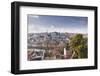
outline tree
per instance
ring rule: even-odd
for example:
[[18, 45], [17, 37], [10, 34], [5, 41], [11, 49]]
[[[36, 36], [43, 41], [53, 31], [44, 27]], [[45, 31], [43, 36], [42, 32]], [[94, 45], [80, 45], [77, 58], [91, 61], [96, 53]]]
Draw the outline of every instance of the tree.
[[70, 58], [87, 58], [87, 38], [84, 38], [82, 34], [78, 34], [76, 35], [71, 38], [70, 39], [70, 44], [69, 42], [70, 48], [70, 49], [73, 53], [72, 52], [72, 57]]
[[69, 50], [70, 47], [68, 42], [67, 41], [65, 48], [66, 46], [66, 50]]

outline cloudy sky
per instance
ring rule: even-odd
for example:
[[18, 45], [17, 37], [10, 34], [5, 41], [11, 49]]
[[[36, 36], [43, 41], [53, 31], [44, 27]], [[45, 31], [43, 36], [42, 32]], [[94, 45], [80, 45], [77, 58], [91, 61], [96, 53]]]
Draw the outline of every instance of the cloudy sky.
[[29, 14], [28, 16], [27, 14], [27, 19], [28, 23], [27, 21], [28, 25], [28, 33], [34, 33], [49, 32], [63, 32], [78, 33], [87, 33], [88, 29], [88, 18], [87, 17], [83, 17], [71, 16], [54, 16], [40, 15], [35, 15]]

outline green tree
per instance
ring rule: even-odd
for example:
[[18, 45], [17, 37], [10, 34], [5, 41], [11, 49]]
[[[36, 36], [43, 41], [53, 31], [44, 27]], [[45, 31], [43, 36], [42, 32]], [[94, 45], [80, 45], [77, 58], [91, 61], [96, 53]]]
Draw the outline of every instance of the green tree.
[[70, 39], [70, 44], [69, 42], [70, 48], [70, 49], [73, 53], [72, 52], [72, 57], [70, 58], [87, 58], [87, 38], [84, 38], [82, 34], [78, 34], [76, 35], [71, 38]]

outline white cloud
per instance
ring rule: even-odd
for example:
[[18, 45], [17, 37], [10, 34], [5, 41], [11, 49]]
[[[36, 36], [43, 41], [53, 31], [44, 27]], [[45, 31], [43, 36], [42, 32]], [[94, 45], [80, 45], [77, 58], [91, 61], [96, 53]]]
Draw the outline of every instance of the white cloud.
[[56, 27], [53, 25], [51, 25], [50, 28], [53, 29]]
[[39, 18], [39, 16], [35, 15], [30, 15], [30, 17], [37, 18]]
[[41, 25], [29, 25], [28, 28], [28, 32], [31, 33], [38, 33], [43, 32], [47, 32], [48, 28], [40, 26]]
[[[87, 29], [84, 29], [84, 30], [80, 28], [80, 29], [73, 28], [69, 29], [71, 28], [67, 28], [61, 27], [63, 28], [56, 27], [52, 25], [49, 27], [45, 27], [41, 25], [29, 25], [28, 28], [28, 33], [35, 33], [48, 32], [64, 32], [77, 33], [87, 33]], [[81, 31], [80, 32], [80, 30], [81, 30]]]

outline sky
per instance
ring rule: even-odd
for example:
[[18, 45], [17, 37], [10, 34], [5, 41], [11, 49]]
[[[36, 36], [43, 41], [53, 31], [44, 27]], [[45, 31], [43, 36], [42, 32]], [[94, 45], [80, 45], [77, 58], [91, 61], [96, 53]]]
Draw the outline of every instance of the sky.
[[50, 32], [62, 32], [77, 33], [87, 33], [88, 31], [88, 17], [84, 17], [74, 16], [55, 16], [51, 15], [53, 16], [49, 15], [38, 15], [28, 14], [27, 17], [28, 31], [28, 33], [35, 33]]

